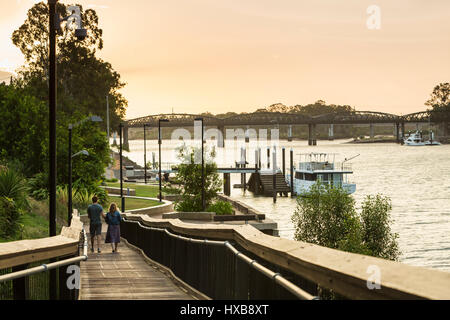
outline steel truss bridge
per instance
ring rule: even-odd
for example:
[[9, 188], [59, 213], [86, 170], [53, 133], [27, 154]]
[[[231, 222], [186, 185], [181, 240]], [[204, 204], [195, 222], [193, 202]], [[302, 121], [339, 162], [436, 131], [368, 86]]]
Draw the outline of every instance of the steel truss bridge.
[[134, 128], [146, 126], [153, 127], [157, 127], [160, 119], [166, 119], [170, 122], [163, 122], [160, 126], [167, 127], [192, 127], [196, 118], [203, 118], [205, 126], [216, 127], [223, 132], [225, 127], [231, 127], [289, 125], [309, 125], [310, 144], [315, 145], [315, 125], [363, 124], [394, 124], [397, 128], [397, 140], [400, 141], [400, 136], [399, 131], [404, 132], [405, 123], [432, 123], [437, 124], [450, 122], [450, 111], [425, 111], [413, 113], [405, 115], [397, 115], [383, 112], [363, 111], [351, 111], [349, 112], [340, 112], [311, 116], [300, 113], [259, 112], [234, 115], [229, 117], [223, 118], [207, 115], [183, 114], [166, 114], [152, 115], [130, 120], [124, 123], [124, 139], [126, 144], [128, 141], [128, 128]]
[[130, 120], [125, 123], [128, 128], [141, 127], [145, 125], [156, 127], [159, 119], [167, 119], [170, 121], [162, 124], [165, 127], [175, 127], [192, 126], [194, 120], [200, 117], [204, 119], [205, 125], [221, 127], [230, 126], [240, 126], [244, 125], [248, 126], [277, 124], [280, 125], [298, 125], [321, 124], [353, 124], [398, 123], [411, 123], [430, 122], [437, 123], [450, 121], [450, 111], [425, 111], [413, 113], [405, 115], [397, 115], [388, 113], [368, 111], [351, 111], [311, 116], [299, 113], [259, 112], [237, 115], [225, 118], [220, 118], [213, 116], [205, 115], [183, 114], [166, 114], [152, 115]]

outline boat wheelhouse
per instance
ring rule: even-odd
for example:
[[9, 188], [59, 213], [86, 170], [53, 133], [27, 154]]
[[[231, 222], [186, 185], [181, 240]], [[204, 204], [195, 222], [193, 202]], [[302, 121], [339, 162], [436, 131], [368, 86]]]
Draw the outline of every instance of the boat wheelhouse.
[[[331, 185], [337, 188], [340, 187], [350, 194], [356, 192], [356, 184], [349, 182], [348, 175], [353, 173], [350, 163], [347, 162], [356, 157], [339, 162], [335, 162], [336, 154], [324, 153], [309, 153], [307, 154], [300, 154], [300, 160], [297, 167], [294, 171], [294, 177], [293, 181], [294, 187], [294, 192], [298, 195], [309, 191], [312, 186], [318, 181], [322, 183]], [[290, 178], [288, 175], [287, 181], [290, 186]]]

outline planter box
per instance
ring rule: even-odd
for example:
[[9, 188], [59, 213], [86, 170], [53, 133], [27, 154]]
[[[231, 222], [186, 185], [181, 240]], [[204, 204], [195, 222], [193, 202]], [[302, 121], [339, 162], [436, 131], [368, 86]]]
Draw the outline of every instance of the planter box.
[[181, 199], [181, 195], [175, 194], [171, 194], [169, 195], [163, 195], [163, 198], [166, 200], [174, 202], [179, 201]]
[[171, 212], [173, 213], [169, 213], [163, 214], [163, 219], [171, 219], [190, 220], [211, 221], [213, 221], [216, 214], [212, 212]]
[[[109, 194], [120, 195], [120, 188], [118, 187], [100, 186], [101, 188], [105, 189], [108, 193]], [[136, 196], [136, 190], [134, 189], [129, 189], [130, 193], [129, 196]], [[128, 195], [128, 190], [127, 188], [123, 188], [123, 191], [124, 195]]]

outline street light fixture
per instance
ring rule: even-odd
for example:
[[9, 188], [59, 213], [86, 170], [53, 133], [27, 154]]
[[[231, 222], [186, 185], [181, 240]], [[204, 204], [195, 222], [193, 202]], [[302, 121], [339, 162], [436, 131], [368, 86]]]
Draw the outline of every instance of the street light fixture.
[[73, 129], [88, 121], [95, 122], [101, 122], [102, 120], [103, 119], [97, 116], [90, 116], [74, 124], [70, 124], [68, 127], [69, 133], [69, 137], [68, 160], [68, 226], [70, 226], [72, 218], [72, 158], [76, 155], [72, 155], [72, 133]]
[[169, 122], [169, 120], [167, 119], [159, 119], [158, 122], [158, 135], [159, 153], [159, 166], [158, 164], [159, 170], [159, 201], [162, 202], [162, 184], [161, 159], [161, 147], [162, 143], [161, 126], [161, 122]]
[[201, 137], [201, 154], [202, 160], [201, 175], [202, 183], [201, 181], [202, 189], [202, 210], [204, 211], [206, 210], [205, 195], [205, 185], [204, 166], [204, 119], [200, 117], [198, 118], [196, 118], [195, 121], [201, 121], [201, 132], [202, 130]]
[[89, 152], [85, 150], [83, 150], [77, 153], [72, 155], [72, 158], [76, 158], [74, 157], [81, 155], [89, 156]]

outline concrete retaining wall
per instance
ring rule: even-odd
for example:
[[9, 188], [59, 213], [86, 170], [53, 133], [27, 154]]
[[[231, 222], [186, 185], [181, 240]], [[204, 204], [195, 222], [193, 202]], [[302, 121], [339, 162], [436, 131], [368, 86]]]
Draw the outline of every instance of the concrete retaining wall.
[[246, 204], [240, 201], [236, 200], [233, 199], [225, 195], [220, 194], [218, 197], [220, 200], [225, 201], [231, 203], [231, 204], [235, 209], [243, 214], [250, 214], [254, 215], [259, 214], [257, 215], [262, 214], [261, 212]]
[[[118, 187], [100, 186], [100, 187], [104, 189], [109, 193], [107, 194], [114, 195], [120, 195], [120, 188]], [[129, 189], [130, 193], [129, 195], [132, 196], [136, 196], [136, 190], [134, 189]], [[123, 188], [124, 195], [128, 195], [128, 190], [127, 188]]]

